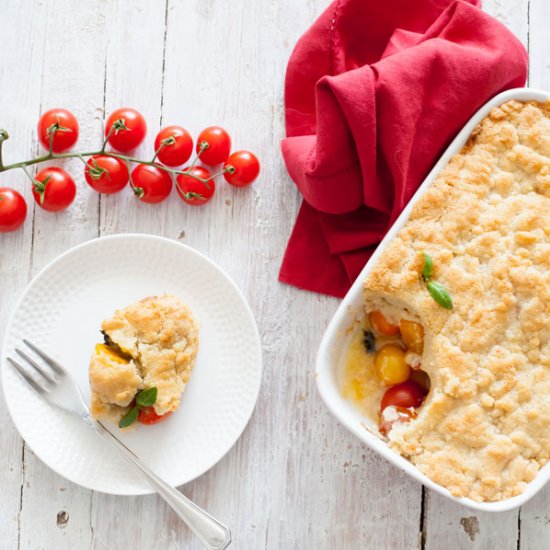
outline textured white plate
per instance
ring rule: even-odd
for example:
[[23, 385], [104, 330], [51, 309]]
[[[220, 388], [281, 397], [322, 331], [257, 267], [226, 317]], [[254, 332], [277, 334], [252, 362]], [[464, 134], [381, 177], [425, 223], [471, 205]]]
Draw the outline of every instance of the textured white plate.
[[23, 337], [31, 339], [55, 357], [75, 375], [86, 400], [89, 400], [88, 363], [94, 344], [103, 340], [99, 330], [101, 321], [115, 310], [141, 298], [166, 292], [175, 294], [188, 304], [201, 324], [199, 353], [191, 379], [183, 395], [180, 409], [164, 422], [153, 426], [140, 425], [132, 433], [122, 433], [113, 425], [115, 434], [157, 473], [174, 486], [189, 482], [209, 469], [227, 453], [245, 428], [255, 405], [261, 381], [261, 345], [253, 315], [241, 292], [223, 271], [203, 255], [175, 241], [147, 235], [118, 235], [89, 241], [61, 255], [40, 272], [25, 290], [8, 324], [2, 354], [2, 378], [5, 401], [16, 427], [29, 446], [49, 467], [66, 478], [87, 488], [113, 494], [134, 495], [152, 493], [151, 489], [108, 444], [95, 434], [78, 418], [50, 406], [32, 392], [6, 362], [6, 357]]
[[358, 277], [340, 305], [328, 327], [319, 348], [316, 367], [317, 385], [322, 398], [329, 409], [342, 424], [368, 446], [406, 473], [426, 486], [459, 503], [474, 509], [485, 511], [503, 511], [515, 508], [523, 504], [538, 492], [550, 478], [550, 463], [546, 464], [540, 471], [536, 478], [528, 484], [526, 489], [521, 495], [499, 502], [479, 503], [467, 498], [456, 498], [445, 488], [435, 483], [416, 468], [413, 464], [389, 448], [388, 445], [365, 427], [373, 425], [372, 421], [360, 413], [359, 409], [340, 395], [340, 375], [351, 336], [349, 329], [363, 313], [363, 301], [362, 292], [363, 282], [387, 246], [394, 238], [407, 221], [413, 206], [434, 181], [441, 170], [445, 167], [452, 156], [460, 151], [475, 127], [494, 107], [513, 99], [524, 101], [534, 100], [543, 102], [550, 99], [550, 93], [532, 89], [524, 88], [510, 90], [497, 95], [482, 107], [463, 128], [428, 175], [416, 193], [381, 243]]

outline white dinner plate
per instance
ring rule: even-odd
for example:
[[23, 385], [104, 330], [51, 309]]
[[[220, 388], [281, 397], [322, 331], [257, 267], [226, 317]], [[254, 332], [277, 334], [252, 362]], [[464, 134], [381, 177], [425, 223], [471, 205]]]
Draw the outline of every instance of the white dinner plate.
[[29, 285], [18, 302], [6, 329], [1, 366], [4, 397], [11, 416], [22, 437], [38, 457], [57, 473], [82, 486], [106, 493], [125, 495], [139, 495], [153, 492], [148, 484], [118, 455], [117, 451], [95, 434], [80, 418], [56, 409], [35, 395], [5, 360], [23, 338], [29, 339], [59, 360], [75, 377], [85, 398], [89, 402], [88, 362], [95, 343], [101, 342], [100, 325], [103, 319], [112, 315], [115, 310], [147, 296], [169, 293], [179, 296], [191, 309], [201, 324], [199, 351], [193, 373], [182, 397], [180, 409], [160, 424], [151, 426], [140, 425], [131, 433], [124, 433], [111, 424], [113, 432], [149, 466], [170, 484], [176, 486], [189, 482], [209, 469], [227, 453], [245, 428], [255, 405], [261, 381], [261, 346], [258, 331], [251, 311], [243, 295], [227, 275], [209, 259], [189, 247], [164, 238], [138, 234], [112, 236], [89, 241], [62, 254], [42, 270]]

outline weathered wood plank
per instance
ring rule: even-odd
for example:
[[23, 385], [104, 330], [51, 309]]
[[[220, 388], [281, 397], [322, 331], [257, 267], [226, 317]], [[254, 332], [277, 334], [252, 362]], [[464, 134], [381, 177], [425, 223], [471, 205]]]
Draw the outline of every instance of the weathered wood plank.
[[[550, 91], [550, 42], [548, 32], [548, 23], [550, 19], [550, 4], [545, 0], [531, 0], [529, 5], [530, 11], [529, 43], [530, 61], [530, 86]], [[544, 489], [522, 508], [520, 515], [520, 549], [525, 550], [536, 550], [550, 547], [550, 485], [547, 485]]]
[[[105, 39], [105, 3], [52, 0], [48, 5], [43, 49], [44, 54], [41, 110], [63, 105], [75, 113], [80, 123], [80, 137], [78, 145], [80, 150], [94, 149], [101, 141], [102, 132], [101, 123], [104, 91]], [[90, 544], [92, 534], [90, 524], [91, 492], [66, 481], [52, 472], [29, 451], [25, 454], [25, 479], [21, 520], [20, 548], [84, 548]], [[36, 274], [47, 262], [72, 246], [98, 235], [98, 197], [85, 182], [83, 176], [83, 165], [79, 159], [73, 159], [62, 164], [70, 172], [78, 186], [77, 198], [67, 211], [54, 215], [37, 208], [35, 212], [32, 275]]]
[[[263, 163], [262, 177], [252, 189], [235, 191], [220, 180], [216, 198], [205, 208], [192, 210], [181, 205], [181, 224], [174, 224], [175, 233], [185, 232], [184, 242], [206, 253], [228, 271], [247, 296], [257, 317], [264, 345], [264, 380], [258, 406], [244, 436], [217, 467], [183, 489], [232, 526], [237, 548], [334, 547], [340, 543], [410, 548], [416, 545], [420, 511], [420, 488], [374, 457], [332, 420], [316, 393], [313, 369], [318, 341], [338, 301], [302, 292], [275, 282], [280, 261], [300, 200], [282, 165], [277, 152], [284, 132], [283, 109], [283, 74], [292, 46], [316, 14], [324, 7], [324, 2], [310, 2], [307, 6], [288, 1], [261, 5], [247, 0], [238, 11], [233, 5], [214, 2], [171, 3], [169, 9], [163, 118], [168, 123], [180, 122], [194, 133], [213, 122], [223, 125], [232, 133], [235, 148], [249, 148], [257, 152]], [[195, 53], [183, 51], [178, 30], [185, 25], [190, 43], [208, 44], [197, 60]], [[394, 529], [378, 519], [395, 514], [402, 518], [402, 528]], [[186, 530], [176, 525], [184, 543], [199, 549]], [[377, 499], [377, 513], [369, 515], [371, 498]], [[396, 492], [387, 489], [388, 479], [397, 479]], [[250, 116], [250, 105], [255, 105], [254, 116]]]
[[[145, 142], [133, 152], [133, 156], [149, 159], [153, 157], [153, 142], [160, 125], [162, 96], [164, 41], [166, 22], [165, 3], [141, 0], [129, 2], [109, 2], [105, 100], [106, 116], [116, 108], [127, 106], [141, 111], [147, 122], [148, 132]], [[160, 548], [171, 550], [180, 547], [171, 526], [171, 521], [178, 522], [161, 499], [157, 496], [130, 498], [94, 493], [91, 521], [93, 532], [93, 550], [136, 548]], [[117, 195], [101, 197], [100, 235], [124, 232], [142, 232], [173, 235], [165, 230], [177, 205], [174, 197], [159, 205], [148, 205], [136, 200], [129, 187]]]
[[425, 550], [438, 550], [445, 548], [456, 550], [469, 549], [483, 549], [496, 548], [503, 550], [516, 550], [518, 541], [518, 511], [513, 511], [495, 514], [477, 512], [456, 504], [436, 493], [430, 491], [427, 496], [426, 509], [427, 518], [425, 536]]
[[[0, 101], [0, 126], [8, 130], [11, 139], [4, 144], [4, 162], [8, 163], [32, 156], [36, 150], [36, 140], [34, 136], [34, 127], [40, 106], [40, 94], [42, 75], [42, 57], [40, 53], [39, 40], [31, 41], [28, 36], [41, 37], [45, 32], [45, 4], [37, 1], [21, 3], [15, 0], [3, 3], [0, 21], [0, 35], [4, 44], [11, 46], [0, 48], [0, 81], [3, 85]], [[28, 181], [22, 172], [8, 172], [0, 175], [0, 186], [13, 187], [22, 193], [28, 205], [27, 219], [23, 229], [13, 233], [0, 234], [0, 334], [3, 338], [8, 318], [21, 290], [28, 281], [31, 255], [33, 206], [34, 202]], [[0, 435], [0, 546], [7, 548], [17, 548], [19, 536], [19, 520], [23, 479], [23, 443], [8, 415], [3, 399], [0, 399], [0, 417], [2, 424]], [[25, 27], [25, 34], [19, 31]]]

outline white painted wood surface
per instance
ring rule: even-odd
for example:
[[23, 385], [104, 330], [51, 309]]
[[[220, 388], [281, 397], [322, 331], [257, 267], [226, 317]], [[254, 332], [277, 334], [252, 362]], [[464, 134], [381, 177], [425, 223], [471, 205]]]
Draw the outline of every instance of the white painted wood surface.
[[[66, 213], [54, 216], [32, 209], [24, 230], [0, 237], [0, 334], [19, 293], [33, 275], [60, 252], [91, 237], [121, 232], [148, 232], [180, 240], [209, 255], [231, 275], [248, 298], [256, 316], [264, 345], [265, 377], [257, 408], [242, 438], [215, 468], [181, 490], [232, 527], [235, 549], [385, 549], [542, 549], [550, 547], [550, 486], [519, 511], [493, 515], [474, 513], [427, 491], [363, 447], [328, 414], [316, 393], [313, 372], [317, 345], [338, 301], [278, 284], [276, 274], [299, 203], [299, 196], [285, 173], [278, 150], [283, 131], [283, 82], [286, 62], [296, 40], [327, 4], [329, 0], [241, 0], [229, 3], [218, 0], [98, 0], [3, 0], [0, 22], [0, 83], [0, 125], [8, 128], [12, 136], [5, 150], [9, 161], [29, 157], [39, 150], [33, 130], [40, 110], [63, 105], [75, 112], [81, 124], [81, 145], [99, 144], [104, 114], [121, 105], [134, 106], [146, 115], [150, 132], [138, 154], [148, 156], [159, 124], [181, 123], [194, 134], [208, 124], [221, 123], [233, 134], [235, 146], [254, 149], [262, 160], [263, 174], [254, 188], [234, 191], [221, 183], [212, 204], [202, 209], [189, 209], [174, 197], [155, 208], [137, 202], [128, 193], [102, 198], [87, 190], [78, 160], [67, 164], [79, 183], [78, 202]], [[67, 482], [44, 466], [21, 441], [0, 399], [0, 549], [89, 549], [101, 550], [201, 548], [187, 530], [157, 496], [126, 498], [94, 493]], [[550, 89], [550, 7], [547, 0], [488, 0], [484, 8], [509, 26], [530, 49], [532, 86]], [[0, 174], [0, 184], [19, 188], [32, 205], [29, 189], [22, 173]]]

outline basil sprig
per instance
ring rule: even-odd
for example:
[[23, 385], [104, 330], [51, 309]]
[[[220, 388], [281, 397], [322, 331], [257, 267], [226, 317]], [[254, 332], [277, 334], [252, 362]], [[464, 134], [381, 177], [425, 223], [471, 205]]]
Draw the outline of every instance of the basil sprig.
[[425, 281], [430, 281], [430, 280], [432, 276], [433, 266], [433, 262], [431, 258], [427, 253], [423, 251], [424, 259], [424, 264], [422, 272], [422, 276]]
[[123, 416], [119, 422], [119, 428], [126, 428], [135, 422], [138, 417], [140, 409], [154, 405], [156, 401], [158, 392], [157, 387], [153, 387], [146, 389], [139, 392], [136, 397], [136, 404]]
[[427, 284], [427, 290], [435, 301], [444, 308], [449, 310], [453, 308], [453, 304], [451, 296], [442, 284], [432, 280], [433, 262], [429, 254], [423, 251], [424, 261], [424, 265], [422, 271], [422, 277]]
[[452, 299], [447, 290], [441, 284], [434, 281], [429, 281], [427, 284], [427, 288], [430, 294], [435, 301], [440, 305], [446, 309], [452, 309], [453, 307]]

